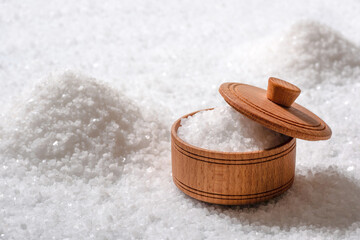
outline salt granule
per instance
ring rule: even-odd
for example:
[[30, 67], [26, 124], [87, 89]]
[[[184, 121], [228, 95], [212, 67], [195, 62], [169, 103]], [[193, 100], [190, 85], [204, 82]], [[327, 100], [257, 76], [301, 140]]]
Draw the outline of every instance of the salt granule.
[[254, 151], [273, 148], [287, 141], [289, 137], [273, 131], [246, 117], [229, 106], [225, 106], [212, 109], [214, 110], [201, 111], [192, 116], [181, 119], [181, 125], [178, 129], [178, 136], [186, 142], [198, 147], [211, 150], [231, 152], [241, 152]]
[[[60, 1], [1, 1], [0, 13], [1, 33], [0, 40], [1, 118], [9, 118], [9, 122], [0, 120], [0, 239], [276, 239], [360, 239], [360, 124], [360, 120], [359, 1], [350, 0], [341, 5], [335, 1], [290, 1], [225, 1], [154, 1], [150, 4], [142, 4], [138, 1]], [[222, 100], [217, 88], [224, 81], [245, 81], [249, 84], [266, 88], [266, 78], [276, 76], [292, 82], [303, 90], [298, 101], [329, 123], [334, 135], [330, 140], [314, 142], [297, 140], [297, 159], [294, 185], [281, 197], [253, 207], [227, 207], [202, 203], [183, 194], [172, 182], [169, 131], [171, 124], [180, 116], [193, 110], [217, 106]], [[110, 106], [116, 109], [141, 108], [123, 117], [133, 119], [138, 128], [123, 128], [125, 124], [118, 124], [120, 129], [142, 140], [128, 149], [125, 144], [116, 154], [105, 134], [74, 139], [83, 161], [75, 156], [74, 148], [51, 136], [63, 129], [61, 136], [70, 131], [71, 121], [62, 123], [64, 129], [49, 125], [42, 132], [50, 141], [32, 145], [32, 139], [44, 138], [30, 123], [40, 108], [70, 111], [101, 126], [109, 125], [114, 118], [91, 117], [96, 112], [91, 110], [87, 118], [71, 105], [57, 105], [45, 108], [45, 102], [56, 103], [55, 98], [40, 96], [38, 91], [32, 91], [25, 99], [19, 92], [28, 89], [39, 77], [65, 68], [78, 69], [87, 74], [107, 79], [109, 84], [78, 75], [65, 81], [62, 76], [54, 76], [41, 84], [43, 91], [52, 94], [51, 86], [70, 85], [62, 88], [65, 94], [82, 84], [85, 90], [77, 99], [94, 98], [94, 108], [110, 112]], [[73, 173], [56, 165], [70, 165], [56, 147], [67, 149], [73, 165], [88, 166]], [[116, 159], [108, 159], [97, 152], [103, 145]], [[85, 136], [86, 124], [76, 128], [76, 136]], [[51, 151], [30, 153], [38, 144]], [[55, 123], [58, 118], [50, 112], [40, 111]], [[161, 121], [152, 120], [157, 111], [161, 111]], [[7, 104], [13, 107], [12, 115], [4, 110]], [[149, 110], [151, 117], [144, 116], [144, 110]], [[94, 144], [82, 145], [89, 138]], [[100, 126], [97, 132], [110, 131]], [[70, 94], [70, 99], [76, 99], [76, 94]], [[298, 21], [313, 18], [312, 22]], [[34, 105], [26, 110], [25, 105]]]
[[243, 61], [251, 61], [254, 63], [249, 67], [253, 74], [263, 73], [267, 76], [277, 76], [280, 78], [289, 79], [298, 86], [305, 87], [310, 87], [327, 84], [342, 85], [346, 83], [351, 83], [360, 73], [360, 48], [356, 44], [344, 37], [341, 33], [330, 27], [316, 21], [304, 20], [293, 24], [284, 34], [277, 34], [269, 39], [263, 40], [251, 47], [249, 54], [245, 56], [241, 53], [237, 53], [234, 57]]
[[2, 136], [1, 152], [9, 158], [16, 158], [20, 161], [25, 160], [32, 166], [36, 166], [39, 172], [51, 173], [60, 181], [64, 180], [64, 176], [80, 177], [87, 180], [97, 176], [111, 176], [115, 179], [121, 175], [122, 166], [130, 153], [138, 151], [148, 146], [155, 137], [152, 131], [148, 126], [156, 127], [156, 123], [146, 122], [138, 106], [120, 92], [94, 79], [69, 72], [60, 75], [52, 76], [37, 85], [33, 91], [15, 107], [11, 113], [15, 119], [11, 119]]

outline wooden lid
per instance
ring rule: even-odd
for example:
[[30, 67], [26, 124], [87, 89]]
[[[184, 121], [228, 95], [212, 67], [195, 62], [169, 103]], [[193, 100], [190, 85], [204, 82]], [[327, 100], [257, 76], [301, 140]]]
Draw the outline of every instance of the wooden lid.
[[301, 92], [299, 88], [294, 85], [279, 79], [270, 77], [267, 91], [257, 87], [245, 84], [237, 83], [225, 83], [220, 86], [219, 91], [227, 103], [244, 115], [268, 128], [286, 135], [293, 137], [312, 141], [329, 139], [332, 133], [330, 128], [326, 123], [313, 113], [300, 105], [294, 102]]

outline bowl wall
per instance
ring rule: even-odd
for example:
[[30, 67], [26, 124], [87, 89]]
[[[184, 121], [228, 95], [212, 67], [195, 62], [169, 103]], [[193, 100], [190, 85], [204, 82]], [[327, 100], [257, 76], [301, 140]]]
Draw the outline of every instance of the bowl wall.
[[[296, 152], [296, 139], [291, 137], [288, 141], [281, 145], [271, 149], [251, 152], [225, 152], [213, 151], [196, 147], [185, 142], [178, 137], [177, 132], [180, 125], [181, 117], [172, 125], [171, 134], [172, 174], [174, 182], [178, 188], [186, 194], [196, 199], [206, 202], [227, 205], [237, 205], [258, 203], [272, 198], [281, 194], [291, 187], [294, 179]], [[184, 116], [183, 118], [193, 115], [199, 111]]]

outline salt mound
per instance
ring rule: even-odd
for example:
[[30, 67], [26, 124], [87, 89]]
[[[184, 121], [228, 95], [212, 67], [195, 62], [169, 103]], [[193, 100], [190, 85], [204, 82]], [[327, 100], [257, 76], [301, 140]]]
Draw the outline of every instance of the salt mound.
[[14, 109], [11, 118], [15, 121], [8, 126], [2, 135], [1, 152], [8, 157], [20, 160], [26, 160], [29, 168], [36, 166], [40, 173], [49, 170], [46, 175], [50, 174], [59, 178], [64, 175], [80, 176], [87, 179], [100, 175], [109, 177], [121, 175], [122, 166], [127, 159], [127, 155], [148, 146], [153, 136], [149, 127], [153, 123], [147, 123], [136, 105], [125, 96], [105, 84], [99, 82], [94, 79], [70, 73], [66, 73], [59, 76], [51, 76], [45, 81], [36, 86], [29, 96]]
[[302, 21], [295, 24], [282, 36], [261, 43], [252, 50], [246, 61], [252, 62], [252, 71], [261, 72], [268, 76], [276, 76], [285, 79], [289, 79], [300, 86], [312, 87], [318, 84], [327, 83], [341, 85], [350, 82], [357, 81], [360, 71], [360, 48], [348, 40], [338, 32], [327, 26], [313, 21]]
[[223, 107], [219, 107], [212, 110], [202, 111], [194, 115], [187, 118], [181, 119], [181, 125], [178, 129], [178, 136], [186, 142], [198, 147], [211, 150], [231, 152], [241, 152], [254, 151], [272, 148], [285, 142], [289, 137], [268, 129], [252, 120], [249, 119], [229, 106], [225, 106]]

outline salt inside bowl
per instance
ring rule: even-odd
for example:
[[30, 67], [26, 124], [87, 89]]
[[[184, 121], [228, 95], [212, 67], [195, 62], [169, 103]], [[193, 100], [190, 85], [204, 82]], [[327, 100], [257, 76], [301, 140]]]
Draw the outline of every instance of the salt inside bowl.
[[178, 129], [177, 134], [181, 139], [190, 144], [201, 148], [218, 151], [231, 152], [240, 152], [255, 151], [273, 148], [282, 144], [289, 140], [289, 137], [269, 129], [250, 119], [229, 106], [223, 106], [212, 109], [214, 110], [201, 111], [192, 116], [181, 119], [181, 125]]

